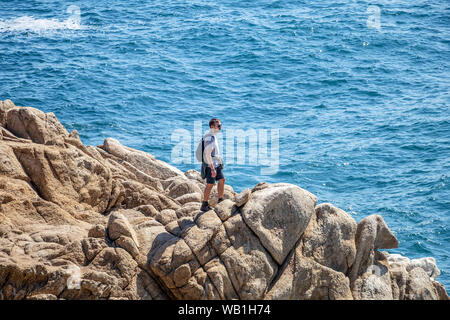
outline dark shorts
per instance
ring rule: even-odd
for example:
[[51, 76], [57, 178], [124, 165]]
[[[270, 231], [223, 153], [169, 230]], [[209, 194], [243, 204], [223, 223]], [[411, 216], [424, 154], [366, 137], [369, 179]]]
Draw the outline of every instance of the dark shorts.
[[206, 180], [207, 184], [215, 184], [215, 181], [218, 181], [225, 178], [224, 177], [222, 170], [222, 168], [220, 165], [217, 169], [216, 167], [216, 176], [214, 177], [211, 176], [211, 168], [208, 166], [207, 165], [205, 169], [206, 171]]

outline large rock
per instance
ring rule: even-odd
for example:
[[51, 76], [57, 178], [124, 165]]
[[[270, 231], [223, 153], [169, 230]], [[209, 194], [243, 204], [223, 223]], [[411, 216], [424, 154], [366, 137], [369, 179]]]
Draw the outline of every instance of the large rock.
[[202, 195], [199, 193], [189, 193], [180, 196], [174, 199], [178, 202], [178, 203], [183, 204], [191, 202], [201, 202], [202, 200]]
[[81, 215], [79, 220], [76, 215], [73, 215], [58, 205], [50, 201], [45, 200], [41, 198], [32, 185], [22, 180], [9, 178], [4, 176], [0, 176], [0, 199], [1, 203], [0, 218], [1, 224], [6, 225], [10, 224], [14, 226], [14, 229], [25, 227], [34, 224], [49, 224], [58, 225], [65, 224], [80, 225]]
[[[399, 254], [388, 254], [388, 261], [391, 277], [391, 283], [393, 290], [393, 298], [400, 300], [426, 300], [431, 299], [446, 300], [450, 299], [444, 287], [434, 279], [440, 274], [440, 272], [435, 263], [435, 259], [430, 257], [410, 260], [410, 259]], [[423, 269], [421, 271], [415, 269]]]
[[410, 271], [415, 268], [418, 267], [422, 268], [432, 280], [436, 279], [440, 274], [440, 270], [438, 268], [436, 264], [436, 260], [432, 257], [423, 257], [425, 258], [416, 259], [412, 259], [409, 266], [408, 266], [407, 270]]
[[192, 169], [190, 170], [189, 170], [184, 173], [187, 178], [193, 180], [202, 184], [204, 184], [206, 180], [201, 178], [201, 173], [196, 170]]
[[436, 260], [432, 257], [426, 257], [418, 259], [414, 259], [410, 260], [410, 259], [399, 254], [389, 254], [388, 261], [391, 266], [403, 266], [408, 272], [417, 267], [422, 268], [432, 280], [436, 279], [440, 275], [440, 271], [436, 264]]
[[[248, 228], [238, 211], [224, 223], [213, 210], [206, 212], [198, 211], [194, 217], [182, 217], [177, 221], [173, 221], [164, 226], [150, 217], [143, 216], [141, 212], [132, 210], [119, 210], [112, 214], [108, 226], [108, 230], [111, 240], [115, 239], [116, 245], [124, 249], [134, 257], [140, 267], [159, 279], [171, 296], [180, 299], [261, 299], [278, 270], [276, 263], [262, 246], [259, 240]], [[139, 253], [134, 253], [126, 244], [116, 241], [122, 237], [137, 240]], [[172, 222], [177, 225], [172, 226]]]
[[391, 300], [397, 295], [396, 288], [392, 285], [390, 268], [387, 253], [378, 251], [378, 249], [389, 249], [398, 247], [398, 241], [386, 224], [381, 216], [377, 215], [372, 215], [363, 219], [358, 223], [355, 237], [356, 247], [356, 255], [354, 264], [350, 270], [349, 277], [354, 298], [360, 300]]
[[353, 300], [349, 279], [342, 273], [320, 264], [310, 258], [303, 256], [301, 247], [297, 246], [295, 250], [290, 254], [281, 270], [279, 277], [269, 289], [264, 299], [289, 300]]
[[183, 197], [181, 196], [188, 194], [196, 193], [202, 196], [202, 191], [199, 187], [195, 182], [185, 178], [180, 177], [180, 178], [175, 179], [167, 186], [166, 191], [167, 195], [173, 198]]
[[40, 197], [46, 200], [73, 211], [90, 209], [100, 212], [105, 211], [108, 206], [113, 187], [112, 176], [110, 171], [103, 163], [98, 161], [87, 155], [79, 149], [71, 145], [67, 145], [65, 148], [36, 144], [25, 145], [21, 144], [10, 144], [17, 159], [21, 164]]
[[[412, 269], [409, 273], [408, 278], [406, 282], [405, 295], [405, 300], [440, 300], [440, 293], [438, 288], [434, 285], [434, 281], [429, 278], [424, 269], [420, 267], [417, 267]], [[448, 295], [447, 298], [448, 301]]]
[[381, 216], [377, 215], [371, 215], [361, 220], [358, 224], [355, 238], [356, 246], [356, 254], [355, 261], [351, 269], [349, 276], [351, 282], [355, 281], [357, 277], [365, 272], [369, 266], [374, 265], [375, 251], [378, 249], [389, 249], [398, 247], [398, 240], [390, 230]]
[[30, 107], [18, 107], [14, 108], [10, 108], [6, 114], [6, 128], [11, 132], [21, 138], [29, 139], [36, 143], [43, 144], [60, 144], [65, 140], [62, 138], [69, 136], [69, 134], [65, 128], [61, 125], [53, 113], [45, 113], [37, 109]]
[[236, 206], [240, 207], [247, 203], [250, 199], [252, 194], [250, 190], [250, 189], [246, 188], [248, 189], [243, 190], [240, 194], [236, 196], [235, 200]]
[[390, 271], [386, 253], [375, 251], [373, 261], [351, 285], [353, 297], [357, 300], [392, 300], [394, 297], [394, 293], [392, 289]]
[[109, 218], [108, 225], [108, 232], [109, 238], [117, 243], [121, 247], [128, 251], [132, 256], [136, 256], [138, 252], [139, 244], [134, 228], [130, 224], [128, 220], [123, 213], [119, 211], [111, 214]]
[[6, 115], [8, 111], [10, 109], [15, 107], [14, 103], [11, 100], [7, 99], [3, 101], [0, 101], [0, 127], [5, 126], [6, 122]]
[[124, 198], [121, 203], [127, 208], [133, 208], [138, 207], [144, 205], [151, 205], [158, 210], [162, 210], [166, 208], [177, 210], [181, 206], [175, 202], [173, 198], [169, 197], [163, 193], [150, 188], [143, 184], [139, 182], [132, 180], [126, 180], [121, 182], [121, 184], [124, 190]]
[[251, 198], [242, 208], [242, 214], [246, 223], [258, 237], [263, 245], [270, 253], [278, 264], [282, 264], [287, 255], [294, 245], [304, 232], [314, 211], [314, 207], [317, 199], [314, 195], [303, 189], [291, 184], [280, 183], [271, 185], [267, 188], [253, 192]]
[[8, 177], [15, 179], [19, 179], [28, 182], [30, 181], [21, 164], [17, 159], [14, 153], [13, 148], [7, 145], [2, 144], [0, 147], [0, 175]]
[[435, 280], [440, 271], [431, 257], [412, 260], [378, 251], [378, 249], [397, 247], [397, 241], [380, 217], [372, 216], [362, 220], [356, 228], [352, 218], [343, 211], [329, 204], [314, 206], [317, 200], [312, 194], [294, 185], [260, 183], [238, 195], [231, 186], [225, 185], [224, 201], [217, 203], [217, 185], [212, 189], [210, 203], [214, 209], [207, 212], [200, 211], [200, 202], [206, 183], [194, 169], [184, 173], [146, 153], [123, 146], [117, 140], [107, 139], [102, 147], [84, 146], [75, 130], [68, 133], [52, 113], [46, 114], [36, 109], [18, 107], [8, 100], [0, 103], [0, 299], [324, 299], [448, 299], [445, 288]]
[[232, 245], [224, 251], [220, 256], [226, 267], [233, 285], [241, 299], [262, 299], [265, 292], [277, 273], [278, 271], [278, 266], [271, 256], [261, 244], [257, 237], [253, 235], [244, 222], [240, 214], [235, 214], [224, 223], [227, 235]]
[[160, 160], [156, 159], [153, 155], [121, 145], [118, 140], [111, 138], [106, 138], [102, 147], [109, 153], [129, 163], [148, 175], [154, 178], [165, 179], [175, 176], [185, 177], [182, 171]]
[[214, 209], [218, 217], [223, 221], [225, 221], [238, 211], [238, 207], [236, 205], [233, 201], [229, 199], [225, 199], [214, 207]]
[[328, 203], [324, 203], [317, 206], [313, 215], [301, 239], [302, 243], [302, 254], [306, 257], [310, 257], [317, 262], [323, 265], [345, 274], [352, 265], [354, 261], [356, 253], [355, 239], [356, 227], [356, 223], [352, 217], [344, 211]]
[[[145, 242], [148, 249], [147, 261], [151, 271], [158, 276], [175, 298], [182, 299], [255, 299], [262, 298], [264, 293], [277, 271], [276, 264], [262, 246], [259, 241], [248, 228], [238, 213], [223, 223], [213, 210], [206, 212], [199, 212], [194, 218], [184, 217], [178, 220], [178, 231], [174, 230], [172, 223], [165, 227], [172, 231], [168, 232], [163, 228], [155, 226], [151, 227], [153, 231], [145, 230], [145, 235], [154, 234]], [[145, 229], [140, 228], [137, 232], [141, 234]], [[146, 248], [143, 252], [147, 252]]]

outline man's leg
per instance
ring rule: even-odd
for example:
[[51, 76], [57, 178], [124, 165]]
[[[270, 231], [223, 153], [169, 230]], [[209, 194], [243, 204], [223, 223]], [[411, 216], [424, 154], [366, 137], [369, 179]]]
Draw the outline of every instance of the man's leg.
[[223, 178], [218, 181], [218, 198], [221, 199], [222, 199], [224, 194], [224, 190], [225, 178]]
[[211, 176], [211, 169], [208, 167], [206, 167], [206, 182], [207, 184], [204, 190], [204, 194], [201, 208], [199, 209], [202, 211], [207, 211], [211, 210], [211, 208], [208, 203], [208, 201], [210, 194], [211, 190], [213, 187], [215, 183], [215, 179]]
[[204, 190], [204, 194], [203, 201], [206, 202], [208, 201], [210, 195], [210, 191], [211, 191], [214, 185], [215, 184], [212, 184], [208, 183], [205, 188]]
[[204, 191], [204, 196], [202, 204], [200, 210], [205, 212], [211, 210], [211, 208], [208, 203], [209, 195], [210, 197], [210, 192], [214, 185], [215, 184], [208, 183], [207, 184]]
[[224, 167], [220, 166], [217, 169], [217, 174], [216, 179], [218, 182], [218, 202], [221, 202], [223, 199], [224, 192], [225, 178], [223, 174], [222, 168]]

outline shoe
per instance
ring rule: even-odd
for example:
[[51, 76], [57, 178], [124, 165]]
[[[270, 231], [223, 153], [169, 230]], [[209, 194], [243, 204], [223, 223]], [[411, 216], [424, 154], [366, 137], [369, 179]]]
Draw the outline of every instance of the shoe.
[[201, 207], [200, 210], [204, 212], [208, 211], [212, 209], [207, 202], [205, 202], [207, 203], [203, 202]]
[[224, 199], [223, 198], [219, 198], [218, 201], [218, 203], [222, 202]]

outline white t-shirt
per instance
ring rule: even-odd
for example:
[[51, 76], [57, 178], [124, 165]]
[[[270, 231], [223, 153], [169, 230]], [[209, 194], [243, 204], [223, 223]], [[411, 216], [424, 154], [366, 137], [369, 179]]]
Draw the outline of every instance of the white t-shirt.
[[204, 137], [204, 147], [205, 153], [207, 150], [211, 150], [211, 156], [213, 161], [213, 165], [215, 168], [220, 167], [218, 166], [222, 164], [222, 156], [221, 158], [219, 147], [216, 136], [210, 132], [208, 132]]

